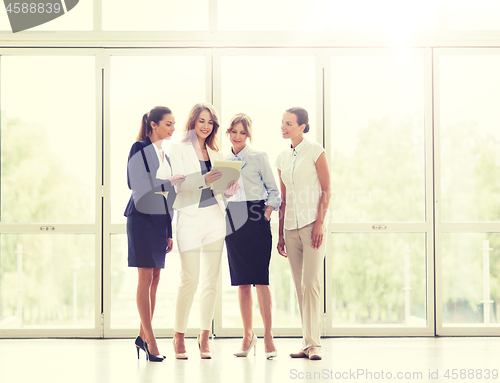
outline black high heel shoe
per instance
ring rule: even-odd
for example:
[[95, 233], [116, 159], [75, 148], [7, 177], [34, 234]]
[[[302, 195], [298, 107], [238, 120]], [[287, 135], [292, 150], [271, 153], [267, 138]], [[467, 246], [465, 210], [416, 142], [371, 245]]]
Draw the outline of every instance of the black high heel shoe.
[[[135, 341], [135, 344], [137, 349], [138, 359], [140, 359], [140, 350], [142, 350], [145, 352], [146, 352], [144, 346], [144, 342], [140, 336], [138, 336]], [[164, 360], [165, 358], [166, 360], [166, 356], [162, 356]]]
[[139, 360], [140, 358], [140, 350], [143, 350], [145, 352], [144, 346], [144, 342], [140, 336], [136, 336], [138, 337], [135, 340], [135, 345], [137, 350], [138, 358]]
[[158, 355], [154, 355], [150, 354], [146, 341], [144, 341], [144, 349], [146, 353], [146, 359], [150, 361], [151, 362], [163, 362], [164, 358], [163, 356]]

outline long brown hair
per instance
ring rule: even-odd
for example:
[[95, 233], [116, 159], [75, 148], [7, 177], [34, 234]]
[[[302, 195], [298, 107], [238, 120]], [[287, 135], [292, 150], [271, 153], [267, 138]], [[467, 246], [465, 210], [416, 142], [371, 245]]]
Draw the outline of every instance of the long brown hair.
[[150, 137], [152, 133], [153, 129], [152, 130], [151, 122], [155, 122], [157, 125], [163, 119], [164, 115], [168, 114], [172, 114], [172, 112], [169, 108], [162, 106], [155, 106], [149, 113], [145, 113], [142, 118], [141, 123], [140, 129], [138, 135], [136, 139], [138, 141], [143, 141], [146, 137]]
[[203, 110], [207, 110], [211, 115], [211, 119], [213, 122], [213, 129], [209, 136], [206, 138], [206, 142], [207, 146], [211, 149], [215, 151], [219, 151], [217, 135], [219, 124], [217, 113], [212, 105], [207, 103], [200, 103], [195, 105], [194, 105], [189, 115], [185, 130], [186, 135], [183, 141], [195, 141], [197, 138], [195, 130], [195, 125], [196, 121]]

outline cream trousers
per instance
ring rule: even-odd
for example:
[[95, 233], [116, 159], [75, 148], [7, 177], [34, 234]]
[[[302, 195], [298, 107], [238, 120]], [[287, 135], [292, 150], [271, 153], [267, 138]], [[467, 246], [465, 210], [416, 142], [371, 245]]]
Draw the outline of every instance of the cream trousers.
[[195, 215], [191, 216], [178, 212], [179, 216], [176, 230], [181, 262], [181, 281], [178, 289], [174, 327], [175, 332], [186, 333], [189, 315], [197, 288], [200, 282], [200, 330], [210, 330], [213, 317], [217, 293], [217, 281], [219, 276], [222, 253], [226, 230], [224, 215], [218, 205], [198, 209]]
[[287, 255], [290, 265], [298, 299], [299, 307], [302, 321], [303, 343], [303, 351], [313, 347], [320, 347], [321, 327], [321, 320], [322, 316], [321, 307], [321, 294], [323, 270], [323, 262], [326, 250], [326, 235], [324, 235], [322, 244], [318, 250], [312, 247], [311, 235], [314, 223], [312, 223], [302, 228], [294, 230], [285, 230], [284, 236]]

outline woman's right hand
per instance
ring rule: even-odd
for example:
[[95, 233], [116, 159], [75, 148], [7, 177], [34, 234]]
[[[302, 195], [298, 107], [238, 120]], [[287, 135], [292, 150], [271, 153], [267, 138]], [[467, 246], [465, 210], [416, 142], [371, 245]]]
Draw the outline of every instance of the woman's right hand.
[[228, 187], [224, 193], [224, 195], [227, 199], [228, 198], [236, 194], [237, 192], [241, 187], [237, 181], [231, 181], [228, 185]]
[[220, 170], [216, 169], [212, 169], [211, 171], [205, 174], [205, 182], [207, 186], [209, 186], [214, 182], [218, 180], [222, 177], [222, 173]]
[[174, 175], [169, 178], [168, 179], [172, 185], [176, 185], [177, 183], [182, 182], [184, 181], [186, 177], [185, 176], [180, 174], [175, 174], [177, 175]]
[[277, 247], [278, 253], [284, 257], [287, 258], [287, 254], [285, 250], [285, 243], [284, 238], [283, 236], [279, 236]]

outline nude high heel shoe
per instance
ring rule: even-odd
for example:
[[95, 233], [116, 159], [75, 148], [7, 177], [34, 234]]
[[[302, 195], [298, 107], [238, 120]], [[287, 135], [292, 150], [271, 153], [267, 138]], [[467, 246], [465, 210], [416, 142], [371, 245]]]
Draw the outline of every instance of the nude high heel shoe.
[[265, 352], [266, 359], [274, 359], [272, 358], [277, 357], [277, 351], [273, 341], [274, 350], [270, 352]]
[[174, 336], [173, 343], [173, 344], [175, 356], [176, 359], [180, 359], [184, 360], [188, 359], [188, 354], [186, 352], [182, 353], [177, 353], [176, 350], [176, 345], [175, 338]]
[[318, 348], [312, 348], [308, 349], [307, 353], [309, 360], [321, 360], [322, 358], [320, 351]]
[[252, 347], [254, 347], [254, 356], [256, 353], [256, 344], [258, 339], [256, 335], [254, 333], [250, 344], [247, 350], [241, 351], [239, 351], [233, 354], [234, 355], [238, 357], [247, 357]]
[[211, 359], [211, 352], [202, 352], [201, 349], [200, 336], [199, 334], [197, 339], [200, 352], [200, 355], [201, 359]]
[[266, 359], [274, 359], [272, 358], [277, 357], [277, 351], [275, 350], [271, 352], [267, 352], [265, 353]]

